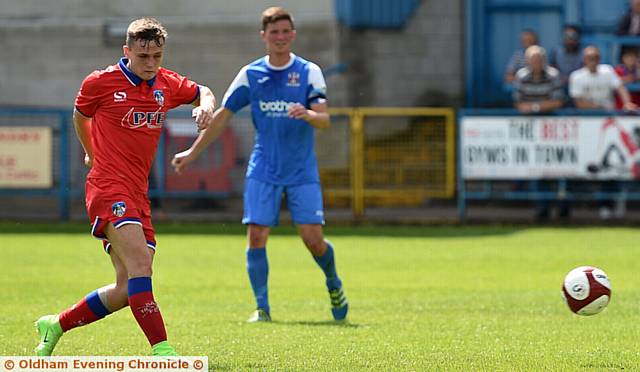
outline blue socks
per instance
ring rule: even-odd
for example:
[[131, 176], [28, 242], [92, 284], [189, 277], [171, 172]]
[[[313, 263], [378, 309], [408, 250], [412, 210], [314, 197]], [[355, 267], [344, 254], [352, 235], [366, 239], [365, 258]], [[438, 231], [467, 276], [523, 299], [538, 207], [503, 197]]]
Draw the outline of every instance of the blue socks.
[[323, 271], [326, 277], [326, 283], [328, 290], [332, 290], [336, 289], [341, 288], [342, 284], [340, 280], [337, 275], [334, 257], [334, 251], [332, 246], [326, 239], [325, 241], [327, 248], [325, 254], [321, 256], [313, 256], [318, 265]]
[[257, 302], [257, 307], [262, 309], [269, 313], [270, 313], [270, 309], [268, 299], [268, 289], [267, 285], [268, 275], [268, 263], [266, 255], [266, 248], [258, 248], [256, 249], [248, 248], [246, 252], [247, 256], [247, 270], [252, 288]]

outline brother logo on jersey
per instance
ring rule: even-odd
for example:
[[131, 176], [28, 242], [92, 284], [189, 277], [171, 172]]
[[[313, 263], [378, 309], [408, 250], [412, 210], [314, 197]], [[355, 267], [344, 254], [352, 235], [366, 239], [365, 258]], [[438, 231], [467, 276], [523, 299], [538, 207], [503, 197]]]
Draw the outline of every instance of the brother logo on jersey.
[[264, 101], [260, 100], [259, 103], [260, 110], [267, 116], [272, 117], [278, 117], [287, 116], [288, 111], [292, 105], [293, 105], [297, 102], [287, 102], [283, 100], [269, 101]]

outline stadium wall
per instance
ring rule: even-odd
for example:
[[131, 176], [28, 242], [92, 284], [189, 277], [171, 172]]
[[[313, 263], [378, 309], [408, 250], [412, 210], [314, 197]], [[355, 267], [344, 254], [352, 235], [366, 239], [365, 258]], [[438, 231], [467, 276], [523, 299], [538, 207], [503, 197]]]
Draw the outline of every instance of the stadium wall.
[[464, 29], [464, 10], [462, 0], [425, 0], [420, 3], [416, 12], [403, 28], [390, 30], [352, 28], [342, 25], [339, 32], [340, 50], [340, 60], [346, 64], [347, 106], [460, 106], [463, 101], [464, 83], [464, 56], [463, 51]]
[[[122, 54], [121, 48], [127, 23], [134, 18], [145, 15], [155, 16], [166, 25], [169, 33], [169, 42], [164, 65], [211, 87], [219, 98], [242, 66], [264, 55], [264, 46], [259, 37], [259, 18], [261, 11], [272, 4], [266, 1], [240, 0], [229, 2], [196, 0], [186, 3], [167, 0], [155, 1], [95, 1], [63, 0], [54, 2], [42, 1], [17, 1], [0, 0], [0, 48], [3, 52], [0, 67], [0, 105], [18, 105], [64, 107], [71, 107], [82, 78], [93, 70], [115, 63]], [[332, 2], [295, 1], [278, 2], [291, 10], [296, 17], [299, 34], [294, 50], [299, 54], [316, 62], [325, 70], [338, 64], [338, 36]], [[344, 80], [340, 74], [327, 77], [333, 105], [343, 105]]]
[[[0, 104], [69, 107], [83, 77], [94, 69], [111, 64], [121, 55], [122, 33], [131, 19], [144, 15], [154, 15], [167, 25], [170, 37], [165, 65], [180, 72], [189, 73], [194, 80], [209, 85], [220, 98], [241, 66], [263, 55], [263, 44], [257, 36], [259, 14], [271, 2], [255, 0], [238, 0], [233, 2], [194, 0], [187, 2], [141, 0], [132, 3], [124, 0], [100, 1], [61, 0], [54, 2], [31, 0], [20, 1], [0, 0], [0, 47], [3, 51], [3, 62], [0, 66]], [[296, 52], [318, 63], [327, 73], [331, 106], [459, 106], [463, 96], [463, 0], [422, 0], [416, 12], [403, 28], [394, 30], [354, 29], [337, 24], [333, 1], [285, 0], [278, 3], [292, 11], [296, 17], [299, 33], [295, 48]]]

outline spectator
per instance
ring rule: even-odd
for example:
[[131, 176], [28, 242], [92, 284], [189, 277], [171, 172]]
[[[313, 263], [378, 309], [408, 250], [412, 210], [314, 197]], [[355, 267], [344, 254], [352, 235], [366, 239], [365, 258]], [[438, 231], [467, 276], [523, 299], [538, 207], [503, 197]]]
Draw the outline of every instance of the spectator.
[[[546, 54], [545, 49], [536, 45], [527, 48], [525, 52], [527, 66], [517, 71], [513, 84], [513, 91], [514, 107], [524, 114], [546, 113], [562, 107], [565, 99], [564, 91], [558, 70], [546, 64]], [[540, 223], [549, 219], [551, 206], [549, 200], [538, 200], [536, 204], [536, 218]], [[570, 211], [567, 201], [562, 201], [559, 205], [559, 217], [568, 219]], [[536, 180], [533, 184], [538, 191], [549, 191], [551, 186], [548, 181]]]
[[[614, 70], [624, 84], [631, 84], [640, 82], [640, 73], [639, 62], [638, 49], [634, 47], [627, 47], [622, 49], [621, 58], [620, 57], [621, 63], [616, 66]], [[630, 90], [631, 101], [636, 105], [640, 105], [640, 92], [636, 91]], [[616, 96], [616, 109], [623, 109], [623, 104], [619, 96]]]
[[630, 3], [630, 8], [620, 19], [617, 26], [616, 34], [622, 36], [636, 36], [640, 35], [640, 0], [632, 0]]
[[527, 65], [524, 53], [527, 48], [533, 45], [538, 45], [538, 39], [537, 34], [532, 30], [528, 29], [521, 32], [521, 42], [522, 48], [515, 51], [512, 55], [507, 65], [506, 72], [504, 77], [504, 81], [510, 84], [512, 83], [518, 70], [522, 68], [527, 66]]
[[569, 77], [572, 72], [581, 68], [582, 66], [582, 52], [580, 42], [580, 31], [578, 27], [573, 25], [565, 25], [563, 33], [563, 44], [553, 49], [550, 55], [550, 65], [558, 69], [562, 83], [565, 87], [568, 86]]
[[513, 83], [513, 93], [514, 105], [520, 112], [525, 114], [550, 112], [563, 106], [565, 97], [558, 70], [546, 64], [546, 54], [545, 49], [537, 45], [533, 45], [526, 49], [525, 55], [527, 63], [527, 66], [518, 70]]
[[628, 91], [614, 70], [613, 67], [607, 64], [599, 64], [600, 58], [600, 53], [598, 48], [594, 46], [587, 46], [583, 53], [583, 57], [584, 67], [571, 73], [569, 83], [570, 96], [574, 101], [576, 107], [580, 109], [595, 109], [612, 110], [615, 108], [614, 99], [614, 92], [617, 92], [621, 99], [625, 110], [633, 110], [638, 107], [632, 102]]

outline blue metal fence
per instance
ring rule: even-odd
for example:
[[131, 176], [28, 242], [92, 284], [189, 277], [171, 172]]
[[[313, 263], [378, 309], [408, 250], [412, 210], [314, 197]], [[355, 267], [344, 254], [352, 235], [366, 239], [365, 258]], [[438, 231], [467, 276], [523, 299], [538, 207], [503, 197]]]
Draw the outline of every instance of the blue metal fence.
[[[0, 199], [3, 199], [3, 212], [0, 217], [11, 218], [22, 215], [29, 217], [55, 218], [65, 220], [70, 219], [72, 202], [81, 200], [84, 195], [84, 185], [88, 170], [83, 163], [84, 153], [75, 135], [72, 122], [72, 111], [68, 109], [55, 109], [32, 107], [19, 108], [13, 107], [0, 107], [0, 126], [26, 126], [50, 127], [52, 131], [52, 152], [51, 157], [53, 172], [53, 186], [45, 189], [31, 188], [0, 188]], [[175, 176], [167, 172], [173, 154], [166, 151], [183, 151], [194, 138], [187, 138], [179, 145], [168, 146], [175, 138], [168, 135], [167, 131], [162, 132], [153, 168], [157, 182], [152, 182], [148, 194], [152, 198], [196, 199], [200, 198], [217, 199], [229, 197], [234, 190], [220, 190], [209, 188], [182, 189], [178, 188], [171, 189], [167, 188], [167, 179]], [[234, 119], [236, 123], [234, 130], [244, 137], [252, 138], [249, 113], [245, 110], [238, 113]], [[191, 110], [177, 110], [169, 113], [168, 122], [177, 119], [191, 121]], [[233, 172], [240, 178], [244, 175], [245, 159], [234, 164]], [[205, 151], [204, 155], [209, 151], [217, 153], [211, 156], [218, 156], [219, 148], [224, 145], [218, 141]], [[46, 207], [38, 204], [34, 197], [41, 197], [47, 201]], [[45, 209], [48, 205], [55, 200], [56, 211]], [[234, 188], [241, 188], [236, 179], [232, 184]], [[248, 144], [242, 151], [247, 152]], [[23, 204], [21, 200], [30, 200]], [[213, 168], [208, 166], [207, 172]], [[202, 159], [205, 164], [206, 159]]]

